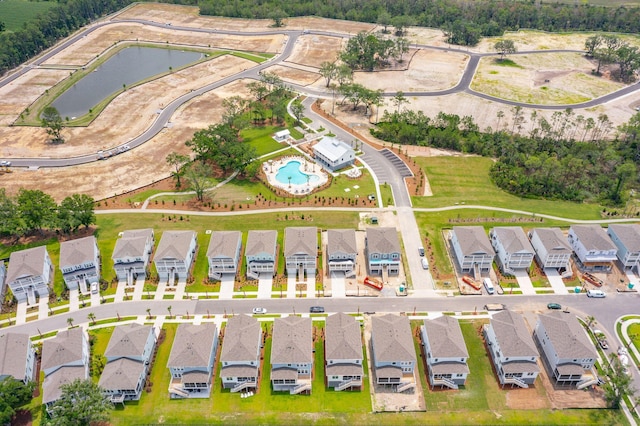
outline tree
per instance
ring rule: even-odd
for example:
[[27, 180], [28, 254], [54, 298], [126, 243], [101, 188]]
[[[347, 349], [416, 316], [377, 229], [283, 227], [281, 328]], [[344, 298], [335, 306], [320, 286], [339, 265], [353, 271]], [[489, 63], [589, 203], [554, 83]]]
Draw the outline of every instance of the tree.
[[595, 317], [590, 315], [586, 317], [586, 320], [588, 328], [591, 328], [594, 324], [595, 326], [596, 321]]
[[203, 202], [204, 200], [204, 194], [208, 186], [209, 180], [209, 170], [207, 166], [203, 164], [198, 162], [199, 163], [194, 163], [186, 169], [185, 176], [189, 186], [190, 190], [195, 192], [198, 201]]
[[22, 381], [16, 380], [11, 377], [6, 377], [0, 381], [0, 425], [10, 424], [15, 413], [15, 409], [27, 403], [31, 400], [35, 385], [35, 382], [29, 382], [26, 386]]
[[0, 188], [0, 234], [5, 235], [13, 235], [19, 237], [23, 232], [25, 225], [20, 212], [19, 207], [15, 201], [6, 194], [5, 188]]
[[499, 52], [501, 61], [504, 60], [506, 55], [515, 53], [517, 49], [516, 48], [513, 40], [498, 40], [494, 45], [494, 49]]
[[44, 108], [41, 117], [41, 122], [43, 126], [47, 128], [46, 130], [47, 134], [51, 137], [50, 141], [55, 144], [60, 144], [65, 142], [64, 138], [62, 137], [61, 132], [63, 127], [62, 120], [58, 111], [55, 107], [49, 106]]
[[599, 35], [593, 35], [595, 36], [588, 37], [586, 41], [585, 42], [585, 46], [586, 56], [590, 57], [594, 57], [594, 55], [597, 49], [601, 46], [602, 42], [602, 37]]
[[610, 363], [604, 363], [603, 370], [604, 374], [610, 379], [604, 384], [604, 395], [608, 405], [611, 408], [619, 408], [623, 397], [626, 395], [632, 395], [635, 391], [632, 385], [632, 377], [626, 371], [625, 367], [615, 353], [611, 353], [609, 359]]
[[405, 15], [400, 15], [393, 17], [391, 23], [394, 27], [396, 37], [397, 36], [403, 36], [407, 27], [414, 25], [414, 20], [411, 16]]
[[334, 62], [326, 61], [321, 63], [320, 69], [319, 71], [321, 76], [325, 78], [326, 84], [325, 88], [330, 86], [332, 80], [336, 77], [338, 70], [338, 66]]
[[392, 24], [392, 18], [388, 11], [384, 9], [379, 12], [376, 23], [383, 26], [384, 27], [383, 32], [385, 34], [389, 32], [387, 27]]
[[401, 63], [403, 62], [403, 55], [409, 51], [410, 41], [404, 37], [400, 37], [395, 40], [395, 45], [393, 51], [393, 55], [396, 60]]
[[223, 99], [222, 104], [224, 111], [222, 115], [223, 123], [224, 123], [230, 126], [234, 126], [238, 117], [240, 117], [246, 109], [247, 101], [239, 96], [236, 95]]
[[269, 90], [265, 83], [260, 81], [254, 81], [247, 84], [247, 87], [252, 95], [255, 97], [256, 101], [261, 101], [269, 94]]
[[204, 163], [211, 161], [217, 165], [226, 173], [234, 170], [243, 171], [245, 166], [256, 156], [254, 147], [241, 143], [238, 138], [238, 134], [229, 124], [217, 124], [196, 132], [192, 138], [186, 142], [186, 145], [191, 148], [195, 154], [197, 159]]
[[273, 26], [277, 28], [284, 26], [284, 19], [287, 18], [287, 14], [281, 9], [279, 8], [275, 8], [270, 12], [269, 17], [273, 22]]
[[90, 380], [77, 379], [69, 383], [61, 385], [61, 396], [53, 405], [51, 409], [51, 418], [48, 424], [54, 426], [66, 426], [70, 425], [79, 426], [88, 426], [94, 423], [109, 421], [112, 405], [107, 398], [104, 397], [102, 389]]
[[20, 189], [17, 196], [17, 203], [19, 212], [27, 230], [30, 231], [39, 231], [46, 227], [54, 228], [57, 223], [57, 205], [51, 196], [39, 190], [34, 190]]
[[166, 158], [167, 163], [175, 169], [171, 173], [176, 182], [176, 188], [180, 189], [181, 185], [180, 177], [184, 174], [184, 170], [183, 166], [188, 163], [191, 159], [187, 156], [173, 152], [168, 154]]
[[170, 304], [167, 308], [167, 309], [169, 313], [169, 316], [171, 319], [172, 315], [172, 307]]
[[74, 319], [70, 317], [66, 319], [68, 320], [67, 321], [68, 325], [70, 328], [74, 326], [73, 325]]
[[4, 31], [6, 27], [5, 23], [2, 21], [0, 21], [0, 32]]
[[94, 313], [92, 312], [90, 312], [87, 317], [92, 323], [92, 325], [95, 325], [96, 323], [96, 317]]
[[81, 225], [86, 228], [95, 223], [95, 219], [94, 208], [95, 200], [87, 194], [75, 194], [65, 198], [58, 208], [58, 217], [60, 227], [66, 232], [75, 232]]
[[631, 162], [627, 162], [620, 165], [616, 168], [616, 184], [611, 194], [611, 201], [615, 204], [622, 204], [623, 198], [621, 194], [624, 185], [632, 176], [637, 175], [636, 168], [635, 164]]
[[626, 43], [616, 50], [616, 61], [619, 67], [620, 79], [625, 82], [630, 82], [636, 79], [634, 77], [640, 66], [640, 53], [638, 47], [628, 45]]
[[298, 124], [299, 124], [304, 116], [304, 112], [305, 110], [304, 106], [300, 100], [298, 99], [297, 99], [292, 102], [291, 109], [291, 111], [294, 116], [295, 117]]
[[393, 103], [397, 108], [397, 113], [400, 113], [401, 106], [404, 104], [409, 102], [409, 100], [405, 97], [403, 92], [402, 91], [398, 91], [394, 97], [392, 99]]

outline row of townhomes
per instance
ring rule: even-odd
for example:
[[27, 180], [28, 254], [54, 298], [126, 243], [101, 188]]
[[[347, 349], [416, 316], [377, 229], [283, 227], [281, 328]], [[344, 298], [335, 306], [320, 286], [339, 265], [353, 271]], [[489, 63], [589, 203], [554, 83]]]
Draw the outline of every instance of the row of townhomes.
[[491, 269], [494, 257], [502, 273], [513, 275], [516, 270], [527, 270], [535, 259], [542, 269], [555, 269], [564, 274], [571, 274], [571, 261], [572, 257], [580, 269], [586, 271], [610, 271], [617, 259], [625, 270], [639, 269], [640, 256], [640, 224], [611, 224], [606, 230], [599, 225], [572, 225], [566, 237], [559, 228], [534, 228], [527, 235], [521, 227], [496, 227], [491, 229], [488, 238], [482, 226], [455, 226], [451, 233], [451, 244], [459, 269], [464, 273], [470, 273], [476, 277], [487, 276]]
[[[193, 231], [164, 231], [154, 253], [155, 235], [152, 229], [124, 230], [116, 242], [112, 257], [116, 277], [127, 285], [133, 285], [137, 279], [147, 277], [152, 260], [155, 266], [160, 281], [170, 284], [189, 278], [197, 252], [197, 233]], [[5, 264], [0, 262], [0, 291], [5, 289], [5, 281], [18, 301], [35, 305], [38, 298], [48, 298], [54, 274], [54, 267], [45, 246], [15, 252], [11, 254], [5, 280]], [[63, 242], [60, 246], [60, 266], [67, 288], [86, 294], [97, 291], [100, 279], [101, 259], [96, 238], [92, 236]], [[319, 247], [318, 229], [314, 227], [288, 227], [284, 233], [284, 252], [287, 274], [291, 276], [314, 276], [316, 272]], [[367, 257], [370, 275], [398, 275], [401, 263], [401, 248], [396, 228], [367, 228], [365, 253]], [[276, 274], [278, 261], [278, 233], [274, 230], [252, 230], [248, 232], [244, 254], [248, 278], [257, 279], [262, 275], [271, 276]], [[242, 252], [242, 233], [238, 231], [214, 231], [211, 236], [207, 252], [209, 278], [219, 280], [225, 274], [235, 275], [239, 272]], [[327, 230], [327, 271], [341, 273], [348, 277], [355, 276], [358, 250], [355, 229]]]
[[[595, 348], [575, 316], [560, 312], [540, 314], [532, 336], [521, 314], [506, 310], [495, 314], [483, 328], [483, 335], [500, 384], [526, 388], [535, 382], [542, 364], [557, 385], [584, 388], [598, 381], [594, 368], [597, 356]], [[171, 378], [167, 396], [177, 399], [210, 397], [217, 364], [223, 388], [233, 393], [258, 391], [263, 365], [265, 338], [262, 326], [254, 316], [239, 315], [229, 318], [222, 336], [214, 323], [193, 324], [183, 323], [178, 326], [167, 364]], [[153, 326], [133, 323], [115, 327], [104, 354], [107, 362], [98, 382], [105, 396], [115, 403], [140, 399], [154, 360], [158, 331]], [[292, 394], [311, 393], [314, 374], [315, 345], [312, 318], [293, 315], [275, 319], [273, 323], [270, 376], [272, 390]], [[372, 382], [401, 393], [416, 387], [417, 358], [411, 326], [407, 315], [388, 314], [372, 316], [370, 346]], [[469, 356], [458, 319], [446, 315], [424, 321], [419, 331], [430, 386], [457, 389], [465, 384], [470, 371], [467, 364]], [[351, 315], [337, 313], [327, 317], [324, 330], [324, 379], [326, 386], [335, 390], [361, 390], [365, 378], [362, 324]], [[43, 384], [43, 401], [48, 411], [61, 395], [60, 386], [76, 379], [89, 380], [90, 349], [86, 332], [81, 328], [70, 328], [43, 342], [41, 368], [45, 376]], [[36, 356], [28, 334], [7, 333], [0, 336], [0, 379], [11, 377], [26, 383], [34, 379]], [[217, 351], [221, 340], [223, 349]]]

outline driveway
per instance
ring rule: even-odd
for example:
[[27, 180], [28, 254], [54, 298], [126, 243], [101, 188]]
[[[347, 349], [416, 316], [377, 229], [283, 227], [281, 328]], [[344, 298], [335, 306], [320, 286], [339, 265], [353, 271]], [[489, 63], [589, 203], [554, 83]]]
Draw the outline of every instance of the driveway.
[[331, 286], [331, 298], [346, 298], [346, 280], [344, 276], [344, 273], [340, 272], [332, 272], [330, 276]]
[[544, 271], [551, 286], [556, 294], [562, 295], [569, 294], [569, 292], [566, 287], [561, 277], [558, 272], [555, 268], [546, 268]]
[[521, 290], [523, 295], [535, 295], [536, 293], [530, 278], [526, 270], [517, 270], [514, 275], [515, 275], [516, 279]]
[[257, 299], [270, 299], [272, 294], [273, 277], [268, 274], [262, 274], [258, 282], [258, 292]]
[[235, 274], [224, 274], [222, 275], [219, 295], [219, 299], [228, 300], [233, 298]]

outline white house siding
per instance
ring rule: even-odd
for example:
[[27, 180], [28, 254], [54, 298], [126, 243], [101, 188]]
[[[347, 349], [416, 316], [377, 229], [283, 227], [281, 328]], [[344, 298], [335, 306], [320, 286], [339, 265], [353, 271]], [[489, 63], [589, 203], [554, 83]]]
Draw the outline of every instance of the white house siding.
[[625, 269], [631, 269], [638, 266], [638, 262], [640, 262], [640, 225], [634, 224], [612, 224], [607, 228], [607, 233], [617, 248], [617, 257]]
[[[544, 228], [542, 229], [535, 229], [530, 232], [530, 240], [535, 252], [538, 262], [542, 269], [548, 268], [563, 269], [569, 269], [570, 265], [571, 249], [565, 241], [565, 237], [559, 228]], [[542, 234], [550, 241], [546, 246], [541, 237]], [[558, 242], [553, 243], [554, 240]]]

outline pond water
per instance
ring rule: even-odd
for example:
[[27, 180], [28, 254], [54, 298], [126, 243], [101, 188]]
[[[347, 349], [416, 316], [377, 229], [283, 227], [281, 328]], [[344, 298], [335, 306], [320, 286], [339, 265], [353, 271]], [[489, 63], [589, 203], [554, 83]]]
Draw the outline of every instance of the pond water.
[[123, 85], [130, 86], [142, 80], [167, 71], [171, 68], [176, 69], [198, 60], [202, 57], [202, 53], [159, 48], [141, 47], [136, 46], [123, 49], [110, 58], [93, 72], [84, 77], [55, 100], [52, 104], [58, 111], [63, 119], [82, 116], [110, 95], [122, 89]]
[[[309, 183], [313, 183], [319, 180], [321, 178], [318, 175], [310, 173], [305, 173], [300, 170], [301, 165], [301, 161], [289, 161], [288, 163], [279, 169], [276, 175], [276, 180], [281, 183], [286, 184], [295, 184], [299, 185], [307, 183], [307, 176], [309, 176]], [[292, 179], [289, 181], [289, 177]]]

